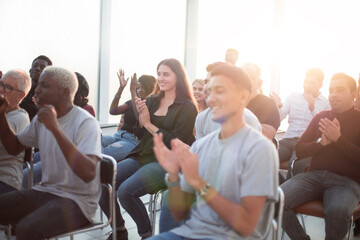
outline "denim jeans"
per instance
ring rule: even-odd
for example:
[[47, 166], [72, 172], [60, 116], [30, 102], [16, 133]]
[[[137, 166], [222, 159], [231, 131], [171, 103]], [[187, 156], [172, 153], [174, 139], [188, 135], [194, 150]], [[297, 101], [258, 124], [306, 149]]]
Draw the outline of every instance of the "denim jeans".
[[73, 200], [56, 196], [49, 193], [26, 189], [27, 190], [14, 191], [0, 196], [0, 224], [6, 225], [9, 224], [16, 224], [16, 240], [22, 240], [43, 239], [48, 238], [70, 231], [74, 230], [89, 223], [79, 207]]
[[110, 135], [102, 136], [101, 140], [102, 144], [102, 151], [103, 153], [111, 156], [118, 162], [126, 158], [130, 151], [134, 149], [139, 143], [139, 139], [133, 134], [123, 130], [120, 130], [112, 136]]
[[[147, 240], [196, 240], [194, 239], [188, 238], [177, 235], [171, 232], [166, 232], [152, 237]], [[199, 240], [212, 240], [207, 238], [205, 238], [207, 239], [203, 238], [205, 239], [196, 239]]]
[[183, 220], [178, 222], [172, 217], [170, 208], [168, 200], [168, 190], [164, 192], [162, 197], [161, 208], [159, 224], [159, 231], [160, 233], [167, 232], [179, 226], [185, 222]]
[[323, 170], [313, 170], [295, 176], [280, 186], [284, 190], [285, 200], [283, 219], [283, 228], [292, 240], [303, 239], [311, 239], [305, 233], [297, 218], [295, 213], [292, 209], [307, 202], [315, 200], [323, 200], [324, 204], [326, 240], [337, 240], [342, 239], [346, 234], [349, 227], [351, 217], [353, 211], [359, 202], [360, 198], [360, 185], [349, 178], [335, 174], [331, 172]]
[[[146, 209], [140, 197], [166, 187], [164, 180], [165, 170], [156, 162], [152, 162], [142, 166], [140, 164], [136, 159], [129, 158], [122, 161], [117, 164], [116, 189], [118, 189], [117, 193], [122, 206], [128, 213], [136, 223], [139, 235], [143, 237], [147, 235], [151, 232], [151, 226], [149, 217]], [[106, 194], [102, 194], [100, 201], [100, 205], [105, 214], [108, 216], [109, 212], [108, 200]], [[122, 219], [119, 206], [116, 203], [116, 219], [117, 227], [120, 227], [124, 225], [124, 220]]]

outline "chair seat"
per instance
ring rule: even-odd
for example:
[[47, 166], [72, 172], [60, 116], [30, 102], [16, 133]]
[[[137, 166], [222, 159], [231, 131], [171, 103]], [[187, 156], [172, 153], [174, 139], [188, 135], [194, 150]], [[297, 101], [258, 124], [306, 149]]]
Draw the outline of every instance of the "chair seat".
[[[313, 201], [306, 203], [297, 207], [293, 209], [296, 213], [308, 215], [317, 217], [324, 218], [324, 206], [323, 201]], [[360, 218], [360, 203], [359, 203], [353, 212], [353, 217], [354, 221], [355, 221]]]
[[324, 205], [322, 201], [310, 201], [293, 209], [296, 213], [308, 215], [317, 217], [324, 218]]

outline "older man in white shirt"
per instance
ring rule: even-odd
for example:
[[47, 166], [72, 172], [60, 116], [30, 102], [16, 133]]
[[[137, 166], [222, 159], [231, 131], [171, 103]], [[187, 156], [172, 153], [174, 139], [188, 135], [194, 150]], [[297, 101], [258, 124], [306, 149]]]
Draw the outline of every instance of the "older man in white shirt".
[[[293, 93], [287, 97], [284, 103], [281, 103], [280, 97], [273, 92], [271, 96], [276, 100], [279, 109], [281, 121], [289, 114], [288, 120], [289, 126], [285, 134], [283, 139], [279, 141], [279, 156], [280, 162], [291, 162], [296, 156], [295, 149], [295, 145], [300, 137], [306, 129], [312, 118], [321, 111], [331, 109], [328, 100], [320, 92], [323, 83], [324, 75], [323, 70], [316, 68], [307, 70], [303, 85], [304, 89], [304, 93]], [[302, 165], [297, 168], [299, 171], [303, 171], [304, 167], [307, 165], [308, 161], [304, 160]]]

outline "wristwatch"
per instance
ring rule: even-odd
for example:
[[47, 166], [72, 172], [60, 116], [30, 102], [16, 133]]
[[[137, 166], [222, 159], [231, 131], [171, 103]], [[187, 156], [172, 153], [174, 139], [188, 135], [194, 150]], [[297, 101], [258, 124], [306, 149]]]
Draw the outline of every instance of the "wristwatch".
[[322, 137], [318, 138], [316, 142], [319, 147], [322, 148], [324, 147], [321, 143], [322, 138], [320, 138]]
[[169, 178], [169, 174], [167, 172], [165, 175], [164, 181], [165, 179], [165, 184], [166, 184], [168, 188], [173, 187], [175, 187], [179, 185], [179, 181], [173, 182], [169, 181], [168, 176]]
[[204, 198], [204, 197], [207, 193], [208, 189], [212, 186], [208, 183], [198, 192], [200, 197], [203, 198]]

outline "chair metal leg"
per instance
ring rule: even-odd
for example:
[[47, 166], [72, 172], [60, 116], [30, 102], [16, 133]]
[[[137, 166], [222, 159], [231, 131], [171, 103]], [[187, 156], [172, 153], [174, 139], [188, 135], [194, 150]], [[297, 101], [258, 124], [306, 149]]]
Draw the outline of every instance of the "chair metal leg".
[[305, 223], [304, 219], [303, 214], [300, 214], [301, 219], [303, 227], [305, 234], [307, 234], [306, 229]]
[[161, 190], [155, 193], [150, 195], [149, 206], [149, 217], [151, 225], [152, 231], [153, 236], [155, 233], [156, 224], [156, 220], [157, 204], [159, 196], [162, 195], [163, 191], [164, 190]]
[[350, 240], [351, 234], [351, 232], [353, 228], [352, 228], [354, 221], [353, 215], [352, 217], [351, 215], [350, 225], [349, 226], [348, 235], [347, 239]]
[[12, 227], [10, 223], [8, 226], [7, 239], [10, 240], [11, 240], [11, 233]]

